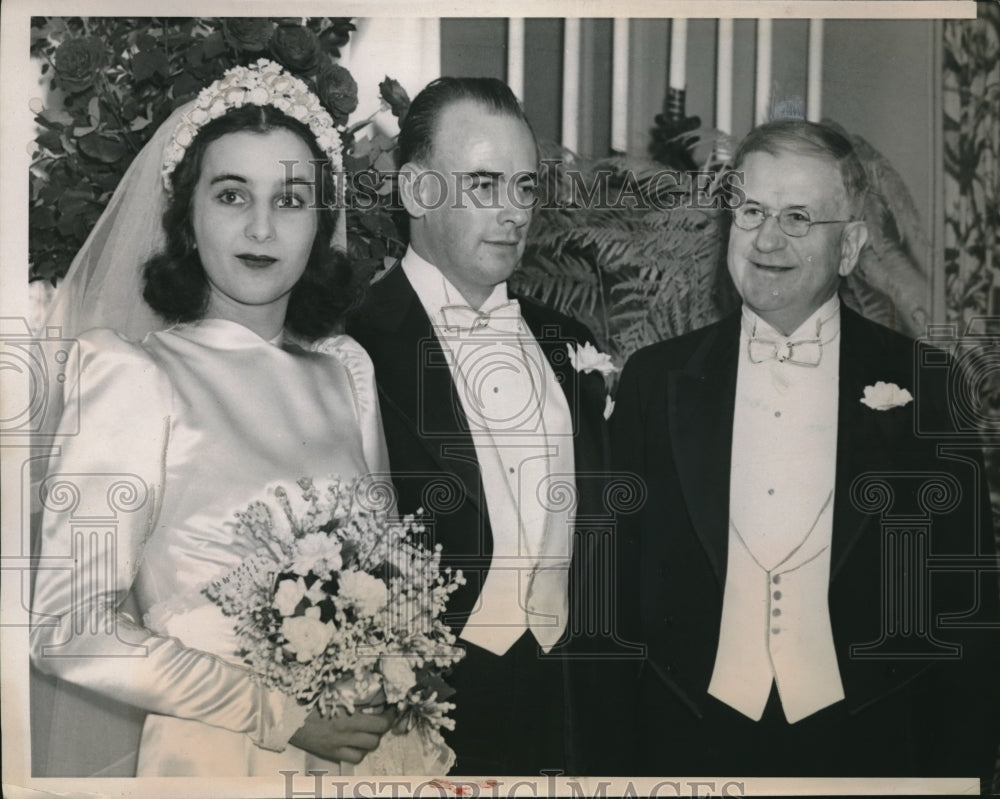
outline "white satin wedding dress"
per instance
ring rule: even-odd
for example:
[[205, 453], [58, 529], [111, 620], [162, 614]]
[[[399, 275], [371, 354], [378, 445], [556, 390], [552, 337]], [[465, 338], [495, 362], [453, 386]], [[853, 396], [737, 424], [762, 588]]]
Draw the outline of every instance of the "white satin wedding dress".
[[[240, 563], [249, 551], [235, 536], [234, 515], [278, 483], [292, 488], [297, 477], [338, 474], [346, 478], [385, 471], [387, 464], [370, 359], [354, 340], [344, 336], [323, 340], [317, 352], [271, 343], [235, 322], [211, 319], [151, 333], [137, 345], [104, 328], [80, 336], [80, 369], [67, 372], [63, 432], [42, 488], [45, 506], [41, 528], [41, 558], [35, 589], [32, 652], [38, 667], [102, 694], [148, 711], [139, 747], [137, 776], [276, 776], [279, 770], [319, 768], [337, 775], [337, 764], [320, 760], [286, 743], [307, 715], [292, 699], [258, 685], [235, 654], [233, 623], [200, 592], [206, 584]], [[142, 617], [125, 617], [119, 607], [130, 593]]]

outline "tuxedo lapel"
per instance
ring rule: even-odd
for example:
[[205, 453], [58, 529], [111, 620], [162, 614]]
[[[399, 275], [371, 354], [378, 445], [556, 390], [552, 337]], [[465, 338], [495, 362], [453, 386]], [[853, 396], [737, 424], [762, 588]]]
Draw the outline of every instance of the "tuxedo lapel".
[[576, 405], [577, 372], [570, 364], [566, 337], [559, 325], [548, 321], [545, 314], [532, 304], [520, 300], [521, 315], [551, 366], [567, 398], [575, 423], [578, 412]]
[[597, 372], [583, 373], [577, 371], [570, 362], [568, 343], [579, 348], [584, 342], [571, 339], [559, 323], [559, 318], [544, 307], [518, 297], [521, 304], [521, 315], [542, 351], [566, 397], [574, 433], [573, 459], [578, 477], [606, 472], [607, 468], [603, 426], [604, 399], [607, 393], [603, 375]]
[[866, 472], [878, 470], [882, 464], [877, 459], [877, 454], [886, 450], [878, 444], [886, 438], [881, 424], [887, 418], [861, 404], [865, 386], [875, 383], [880, 363], [877, 341], [866, 340], [862, 320], [849, 309], [841, 305], [841, 341], [839, 375], [838, 437], [831, 564], [831, 580], [835, 579], [843, 568], [847, 559], [872, 517], [858, 509], [851, 497], [853, 480]]
[[[480, 473], [467, 419], [458, 396], [441, 344], [434, 334], [428, 317], [402, 269], [398, 265], [372, 289], [373, 308], [369, 315], [383, 327], [383, 334], [374, 342], [363, 341], [375, 364], [376, 378], [383, 412], [391, 411], [403, 418], [420, 444], [444, 472], [453, 474], [461, 480], [468, 499], [477, 506], [481, 504]], [[391, 464], [394, 471], [405, 472], [413, 466], [399, 462], [398, 450]]]
[[[723, 321], [700, 345], [685, 367], [668, 375], [668, 424], [678, 476], [692, 521], [720, 581], [724, 581], [728, 533], [728, 515], [732, 438], [739, 342], [739, 314]], [[861, 318], [842, 305], [838, 417], [838, 435], [831, 578], [836, 577], [871, 518], [856, 507], [851, 498], [851, 482], [862, 473], [877, 470], [883, 465], [876, 456], [887, 436], [882, 424], [889, 421], [860, 403], [865, 387], [879, 379], [880, 355], [872, 341], [867, 341]]]
[[720, 584], [724, 585], [728, 534], [728, 518], [732, 435], [739, 339], [739, 314], [723, 321], [703, 341], [684, 368], [668, 374], [668, 425], [678, 476], [689, 513], [697, 534], [708, 555]]

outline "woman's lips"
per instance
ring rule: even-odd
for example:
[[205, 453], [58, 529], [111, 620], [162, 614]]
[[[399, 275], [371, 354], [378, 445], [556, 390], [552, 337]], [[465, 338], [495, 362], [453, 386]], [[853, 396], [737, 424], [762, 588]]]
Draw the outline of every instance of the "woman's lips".
[[235, 256], [246, 265], [252, 268], [265, 268], [278, 260], [278, 259], [268, 256], [244, 253]]

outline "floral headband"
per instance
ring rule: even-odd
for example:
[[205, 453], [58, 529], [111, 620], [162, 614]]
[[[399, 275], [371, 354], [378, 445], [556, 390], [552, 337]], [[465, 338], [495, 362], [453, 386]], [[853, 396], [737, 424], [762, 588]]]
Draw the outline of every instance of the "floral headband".
[[251, 65], [234, 67], [199, 93], [194, 107], [183, 116], [164, 152], [162, 167], [162, 178], [168, 194], [172, 191], [172, 175], [201, 127], [231, 110], [245, 105], [272, 106], [305, 124], [315, 136], [317, 144], [326, 153], [335, 174], [342, 169], [342, 146], [339, 132], [331, 116], [323, 107], [319, 99], [302, 80], [284, 71], [280, 65], [264, 57]]

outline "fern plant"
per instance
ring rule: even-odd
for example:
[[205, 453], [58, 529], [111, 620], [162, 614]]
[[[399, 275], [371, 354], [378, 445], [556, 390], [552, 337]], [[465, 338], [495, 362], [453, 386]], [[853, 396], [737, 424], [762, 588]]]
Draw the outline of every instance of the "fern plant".
[[850, 134], [834, 122], [825, 119], [823, 123], [837, 130], [850, 139], [866, 173], [868, 184], [863, 211], [869, 236], [856, 268], [847, 278], [841, 292], [845, 302], [868, 318], [914, 337], [925, 335], [927, 322], [931, 321], [929, 306], [929, 279], [927, 268], [916, 254], [927, 246], [927, 238], [913, 199], [899, 173], [883, 155], [861, 136]]
[[624, 156], [589, 161], [561, 148], [545, 154], [549, 166], [522, 265], [512, 280], [517, 289], [587, 323], [601, 346], [620, 365], [639, 347], [698, 328], [720, 317], [732, 303], [730, 293], [718, 289], [724, 231], [713, 172], [695, 173], [668, 170], [660, 162]]

